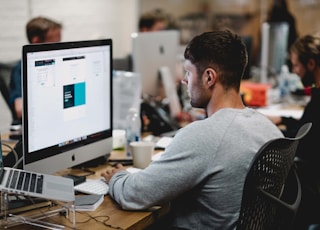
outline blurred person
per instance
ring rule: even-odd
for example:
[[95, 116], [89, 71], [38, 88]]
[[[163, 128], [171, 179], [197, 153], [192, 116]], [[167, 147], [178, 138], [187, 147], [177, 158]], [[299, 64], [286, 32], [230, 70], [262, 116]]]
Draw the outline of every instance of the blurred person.
[[268, 13], [266, 21], [267, 22], [271, 23], [284, 22], [288, 23], [289, 27], [288, 40], [287, 49], [289, 52], [289, 50], [291, 46], [298, 37], [298, 34], [296, 26], [296, 22], [295, 18], [291, 12], [289, 11], [288, 6], [286, 0], [273, 0], [273, 3]]
[[[170, 213], [167, 217], [170, 229], [232, 229], [236, 227], [240, 210], [243, 187], [250, 163], [257, 152], [263, 144], [272, 139], [282, 137], [280, 130], [263, 115], [252, 109], [244, 106], [239, 90], [241, 81], [248, 59], [246, 48], [240, 37], [229, 31], [215, 31], [201, 34], [193, 38], [187, 46], [184, 53], [185, 60], [184, 65], [186, 73], [182, 81], [187, 86], [191, 106], [205, 109], [207, 115], [205, 119], [192, 122], [178, 131], [169, 145], [161, 156], [159, 160], [153, 161], [147, 168], [135, 173], [129, 173], [120, 163], [114, 168], [106, 170], [102, 175], [109, 185], [109, 194], [125, 210], [142, 210], [170, 202]], [[158, 229], [168, 229], [162, 227]]]
[[[177, 29], [169, 15], [165, 14], [161, 9], [156, 9], [156, 10], [145, 13], [140, 16], [139, 23], [139, 32], [153, 32], [172, 29]], [[189, 122], [193, 119], [191, 115], [186, 112], [182, 111], [175, 117], [173, 122]], [[181, 79], [177, 78], [176, 85], [177, 93], [181, 107], [183, 107], [183, 103], [182, 94], [183, 94], [181, 84]], [[165, 90], [163, 87], [163, 83], [159, 85], [160, 96], [155, 100], [162, 100], [165, 96]], [[145, 115], [143, 115], [143, 126], [146, 127], [154, 123], [149, 121], [151, 118]], [[182, 67], [178, 61], [176, 67], [176, 72], [172, 74], [176, 75], [174, 76], [179, 76], [178, 72]], [[168, 110], [167, 105], [165, 105], [165, 110]], [[148, 116], [154, 117], [154, 114]], [[143, 114], [148, 113], [144, 111]]]
[[319, 212], [320, 214], [320, 169], [319, 165], [320, 161], [320, 157], [317, 140], [320, 135], [320, 51], [320, 35], [305, 35], [297, 40], [290, 48], [290, 58], [293, 65], [292, 69], [300, 78], [304, 86], [310, 88], [311, 92], [311, 96], [310, 100], [304, 109], [301, 119], [297, 120], [291, 117], [270, 116], [269, 118], [277, 125], [281, 124], [285, 126], [284, 134], [289, 137], [293, 137], [301, 126], [306, 123], [310, 122], [312, 123], [312, 127], [310, 131], [300, 142], [297, 151], [298, 162], [297, 163], [298, 172], [302, 186], [302, 199], [298, 214], [296, 225], [297, 229], [307, 229], [307, 226], [315, 222], [320, 223]]
[[272, 6], [268, 12], [266, 22], [271, 23], [279, 23], [284, 22], [288, 24], [289, 31], [288, 32], [288, 36], [287, 45], [286, 49], [288, 53], [288, 57], [286, 59], [286, 64], [289, 68], [290, 71], [292, 71], [292, 64], [289, 57], [289, 50], [291, 46], [298, 37], [298, 32], [296, 26], [296, 22], [295, 18], [291, 12], [289, 11], [287, 1], [285, 0], [273, 0]]
[[[30, 20], [26, 25], [26, 33], [29, 44], [43, 43], [56, 42], [61, 42], [61, 36], [62, 24], [59, 23], [47, 18], [43, 17], [37, 17]], [[15, 123], [21, 123], [22, 115], [22, 98], [21, 67], [21, 59], [13, 69], [11, 73], [10, 86], [10, 102], [14, 109], [16, 117]]]
[[153, 12], [149, 12], [141, 15], [140, 20], [139, 18], [139, 23], [138, 28], [139, 26], [139, 32], [144, 32], [159, 31], [167, 29], [168, 23], [167, 17], [161, 12], [155, 11]]

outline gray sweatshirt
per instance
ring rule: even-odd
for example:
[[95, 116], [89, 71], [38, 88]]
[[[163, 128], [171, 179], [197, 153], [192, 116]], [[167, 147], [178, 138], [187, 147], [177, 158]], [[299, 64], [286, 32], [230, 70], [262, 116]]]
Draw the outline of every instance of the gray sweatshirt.
[[283, 137], [279, 129], [267, 118], [253, 109], [232, 109], [228, 108], [219, 110], [207, 119], [196, 121], [179, 130], [176, 135], [159, 160], [153, 162], [145, 169], [137, 173], [131, 174], [125, 171], [115, 174], [109, 182], [109, 193], [113, 199], [119, 203], [124, 210], [141, 210], [149, 208], [155, 205], [160, 205], [167, 202], [171, 202], [171, 212], [174, 216], [174, 226], [189, 229], [232, 229], [236, 227], [236, 223], [239, 214], [244, 181], [251, 161], [261, 146], [271, 139]]

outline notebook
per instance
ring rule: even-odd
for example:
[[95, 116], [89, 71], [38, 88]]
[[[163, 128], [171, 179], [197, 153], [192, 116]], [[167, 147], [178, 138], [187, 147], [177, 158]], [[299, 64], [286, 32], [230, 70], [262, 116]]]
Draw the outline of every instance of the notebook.
[[[0, 148], [0, 192], [6, 192], [13, 193], [28, 196], [44, 198], [50, 200], [57, 200], [66, 202], [70, 202], [75, 200], [74, 188], [74, 184], [72, 179], [46, 174], [32, 172], [24, 170], [7, 167], [4, 167], [3, 161], [2, 150], [2, 145]], [[0, 144], [1, 142], [1, 135], [0, 137]]]

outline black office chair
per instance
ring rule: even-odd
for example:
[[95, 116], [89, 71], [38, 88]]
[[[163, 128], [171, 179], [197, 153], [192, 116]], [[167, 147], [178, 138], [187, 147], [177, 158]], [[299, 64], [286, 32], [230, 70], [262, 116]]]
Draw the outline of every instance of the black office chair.
[[295, 138], [282, 138], [271, 140], [261, 147], [251, 164], [250, 168], [245, 181], [239, 218], [237, 225], [237, 230], [249, 229], [247, 230], [290, 229], [292, 225], [301, 200], [301, 187], [299, 179], [295, 171], [294, 159], [299, 140], [303, 138], [309, 131], [312, 125], [311, 123], [307, 123], [300, 128]]

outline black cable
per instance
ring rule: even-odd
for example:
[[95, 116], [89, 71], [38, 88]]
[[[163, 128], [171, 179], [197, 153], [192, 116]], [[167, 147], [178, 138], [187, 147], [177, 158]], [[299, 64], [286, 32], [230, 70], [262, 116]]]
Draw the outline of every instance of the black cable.
[[[104, 225], [105, 226], [113, 229], [124, 230], [123, 228], [106, 223], [106, 222], [110, 220], [110, 216], [93, 216], [87, 213], [81, 212], [75, 212], [81, 214], [88, 216], [88, 219], [83, 221], [79, 221], [79, 223], [77, 220], [76, 224], [86, 223], [92, 220], [96, 221], [96, 222]], [[103, 220], [98, 220], [101, 218], [106, 218]], [[68, 221], [71, 223], [71, 222], [69, 219]]]
[[15, 159], [15, 161], [16, 163], [19, 159], [18, 155], [14, 148], [8, 144], [7, 144], [2, 141], [1, 144], [6, 147], [10, 149], [10, 151], [12, 151], [14, 155]]

